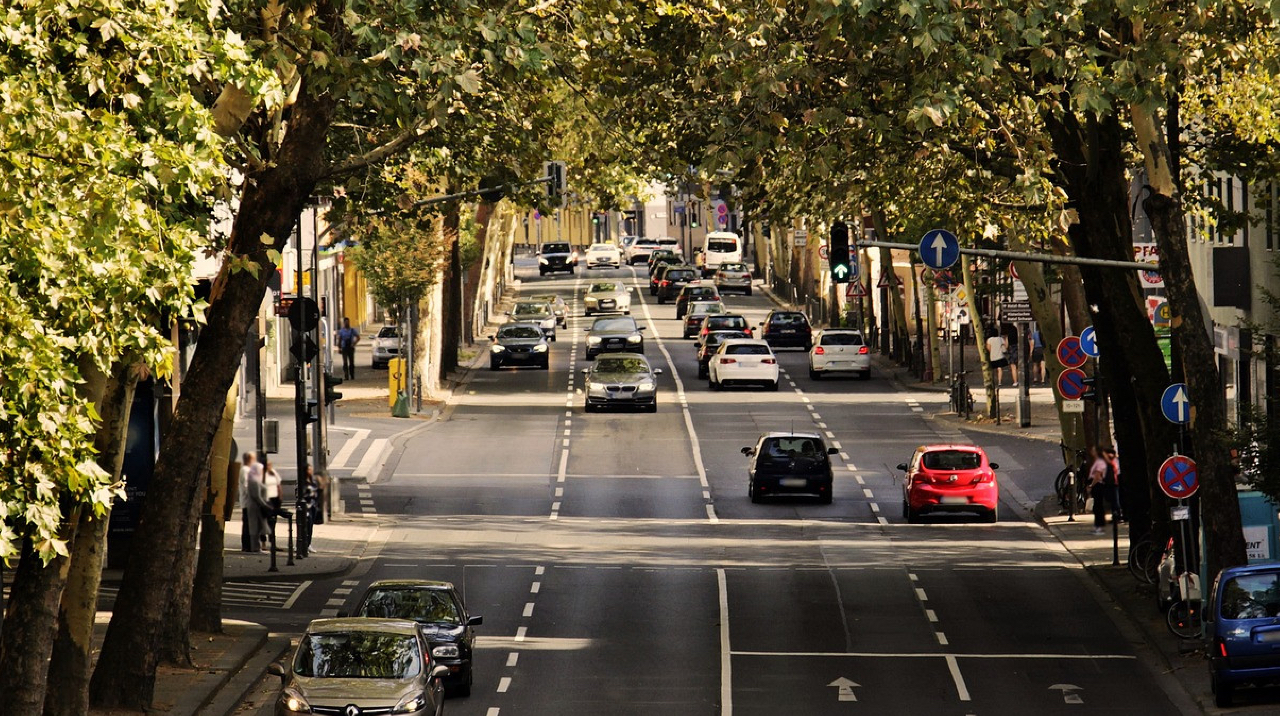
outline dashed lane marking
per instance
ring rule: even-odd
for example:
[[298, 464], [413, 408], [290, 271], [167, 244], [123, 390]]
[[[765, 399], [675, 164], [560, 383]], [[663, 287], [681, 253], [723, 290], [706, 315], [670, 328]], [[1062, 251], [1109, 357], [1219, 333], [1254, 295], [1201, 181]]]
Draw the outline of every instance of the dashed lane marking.
[[506, 663], [506, 667], [515, 667], [517, 664], [519, 656], [519, 652], [513, 652], [508, 655]]
[[499, 682], [497, 689], [497, 693], [506, 693], [510, 687], [512, 681], [512, 677], [502, 677]]

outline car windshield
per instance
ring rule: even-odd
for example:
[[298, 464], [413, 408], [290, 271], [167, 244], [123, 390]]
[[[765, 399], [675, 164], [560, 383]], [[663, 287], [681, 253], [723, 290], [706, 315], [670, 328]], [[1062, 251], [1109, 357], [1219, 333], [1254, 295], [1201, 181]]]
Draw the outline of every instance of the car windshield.
[[716, 288], [712, 286], [692, 286], [687, 288], [688, 296], [692, 297], [705, 296], [717, 296], [718, 292]]
[[376, 337], [379, 338], [398, 338], [398, 328], [395, 326], [384, 326], [379, 331]]
[[515, 308], [513, 315], [520, 316], [527, 315], [529, 316], [544, 315], [548, 313], [549, 309], [546, 304], [534, 303], [519, 303]]
[[691, 315], [698, 314], [696, 315], [717, 314], [724, 313], [725, 309], [723, 305], [717, 302], [694, 302], [690, 304], [689, 311]]
[[745, 264], [737, 263], [722, 263], [718, 269], [722, 272], [746, 272], [747, 270]]
[[1256, 574], [1242, 575], [1230, 579], [1223, 588], [1220, 613], [1223, 619], [1258, 619], [1280, 616], [1280, 571]]
[[782, 325], [801, 325], [807, 323], [805, 316], [799, 313], [776, 313], [771, 316], [769, 320], [771, 324]]
[[591, 331], [635, 331], [637, 326], [633, 318], [610, 318], [598, 320], [592, 325]]
[[295, 674], [306, 677], [333, 678], [405, 679], [419, 675], [422, 667], [422, 657], [417, 637], [410, 635], [365, 631], [311, 633], [302, 640], [294, 667]]
[[924, 453], [922, 461], [925, 468], [931, 470], [970, 470], [979, 468], [982, 462], [980, 454], [972, 451], [964, 450], [937, 450]]
[[821, 345], [828, 346], [859, 346], [863, 345], [863, 338], [861, 334], [847, 333], [827, 333], [822, 336]]
[[594, 371], [598, 373], [646, 373], [651, 370], [645, 359], [637, 358], [602, 357], [597, 360]]
[[724, 328], [746, 328], [747, 324], [745, 318], [735, 315], [728, 315], [724, 316], [712, 316], [707, 319], [707, 325], [710, 330]]
[[542, 253], [570, 253], [570, 247], [568, 243], [548, 243], [543, 245]]
[[726, 354], [747, 355], [771, 355], [771, 350], [767, 345], [757, 344], [738, 344], [736, 345], [730, 345], [725, 348]]
[[771, 461], [784, 462], [799, 458], [818, 459], [825, 459], [825, 448], [817, 437], [797, 437], [773, 437], [765, 439], [761, 451], [761, 456]]
[[707, 241], [707, 249], [709, 252], [730, 253], [737, 251], [737, 241], [730, 239], [718, 239]]
[[592, 285], [589, 291], [591, 293], [613, 292], [617, 290], [616, 284], [612, 283], [597, 283]]
[[450, 595], [443, 590], [415, 588], [372, 589], [361, 604], [356, 616], [363, 617], [407, 619], [420, 622], [433, 623], [460, 624], [462, 620], [456, 605]]
[[499, 329], [498, 334], [498, 338], [519, 339], [526, 339], [539, 338], [543, 335], [540, 329], [532, 326], [522, 325], [516, 326], [509, 326]]

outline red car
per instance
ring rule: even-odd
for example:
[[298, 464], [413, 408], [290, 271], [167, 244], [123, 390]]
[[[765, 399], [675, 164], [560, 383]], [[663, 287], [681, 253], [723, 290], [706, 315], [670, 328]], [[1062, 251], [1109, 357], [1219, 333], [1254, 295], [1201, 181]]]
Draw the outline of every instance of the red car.
[[903, 484], [903, 504], [904, 518], [910, 523], [918, 522], [923, 515], [944, 512], [976, 512], [988, 522], [998, 521], [999, 492], [995, 472], [999, 465], [989, 461], [985, 452], [977, 446], [942, 444], [918, 447], [909, 463], [898, 464], [898, 469], [905, 472]]

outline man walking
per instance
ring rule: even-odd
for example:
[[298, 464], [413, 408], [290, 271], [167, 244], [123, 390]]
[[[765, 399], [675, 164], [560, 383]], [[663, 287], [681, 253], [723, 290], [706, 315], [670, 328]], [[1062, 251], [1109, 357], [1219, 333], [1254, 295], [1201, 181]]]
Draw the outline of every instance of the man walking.
[[242, 552], [256, 551], [259, 546], [251, 537], [252, 531], [250, 525], [252, 518], [250, 510], [252, 499], [249, 487], [251, 480], [255, 478], [261, 483], [262, 468], [261, 464], [257, 462], [255, 454], [250, 451], [243, 454], [239, 477], [239, 504], [242, 510], [242, 527], [241, 532]]
[[349, 318], [343, 317], [343, 328], [337, 332], [338, 342], [343, 361], [343, 375], [345, 379], [355, 380], [355, 346], [360, 341], [360, 336], [357, 330], [351, 327]]

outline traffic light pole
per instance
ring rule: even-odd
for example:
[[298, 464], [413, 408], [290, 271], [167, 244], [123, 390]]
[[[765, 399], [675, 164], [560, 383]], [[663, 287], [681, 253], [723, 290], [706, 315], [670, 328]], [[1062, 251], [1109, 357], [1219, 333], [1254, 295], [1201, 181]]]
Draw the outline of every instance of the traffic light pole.
[[[303, 495], [303, 487], [308, 459], [306, 440], [307, 435], [308, 413], [306, 402], [306, 361], [295, 355], [295, 429], [297, 479], [295, 489], [296, 502], [301, 500]], [[297, 241], [296, 253], [297, 257], [297, 264], [295, 280], [295, 300], [301, 298], [302, 290], [301, 283], [304, 270], [301, 229], [299, 225], [296, 233]], [[295, 346], [301, 345], [305, 339], [305, 332], [294, 329], [291, 334]]]
[[[325, 374], [324, 365], [325, 351], [318, 350], [312, 362], [313, 390], [313, 400], [316, 406], [316, 418], [314, 422], [314, 434], [312, 444], [312, 461], [317, 477], [326, 474], [327, 464], [327, 414], [325, 396]], [[318, 205], [312, 208], [313, 228], [313, 243], [311, 255], [311, 299], [319, 306], [319, 264]], [[321, 329], [318, 325], [316, 345], [322, 348], [329, 337], [321, 334]], [[322, 320], [320, 326], [326, 325]]]

